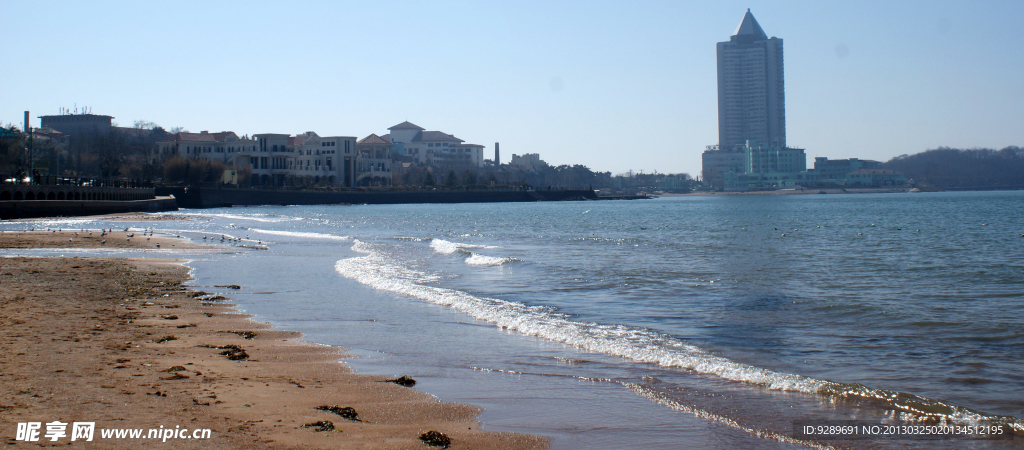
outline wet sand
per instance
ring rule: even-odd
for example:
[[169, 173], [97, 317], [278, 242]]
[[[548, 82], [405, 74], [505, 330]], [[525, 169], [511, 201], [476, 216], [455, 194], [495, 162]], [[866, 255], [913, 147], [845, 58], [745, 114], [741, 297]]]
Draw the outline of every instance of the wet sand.
[[[175, 261], [102, 258], [19, 258], [0, 258], [0, 413], [4, 438], [13, 445], [17, 422], [96, 421], [94, 442], [73, 442], [91, 448], [380, 448], [430, 448], [418, 438], [427, 431], [437, 431], [451, 438], [451, 448], [536, 449], [547, 447], [546, 439], [530, 435], [479, 431], [476, 406], [443, 403], [428, 394], [387, 381], [385, 377], [352, 374], [339, 360], [339, 349], [306, 343], [298, 333], [274, 329], [235, 312], [228, 300], [232, 286], [218, 288], [218, 294], [194, 292], [183, 286], [188, 271]], [[143, 441], [128, 439], [100, 439], [100, 428], [149, 428], [211, 428], [210, 440]], [[98, 245], [96, 237], [72, 236], [63, 233], [1, 233], [0, 248], [57, 247]], [[108, 244], [148, 248], [155, 242], [107, 235]], [[357, 421], [332, 412], [317, 410], [317, 406], [353, 407]], [[330, 420], [335, 430], [321, 431], [303, 425]], [[175, 248], [205, 247], [170, 238]], [[69, 436], [54, 442], [43, 440], [31, 444], [69, 445]]]

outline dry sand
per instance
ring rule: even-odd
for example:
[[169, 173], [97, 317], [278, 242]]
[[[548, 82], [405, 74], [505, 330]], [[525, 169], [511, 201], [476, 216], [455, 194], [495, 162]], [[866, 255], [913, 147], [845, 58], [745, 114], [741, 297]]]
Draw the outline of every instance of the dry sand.
[[[47, 440], [20, 445], [83, 445], [88, 448], [306, 448], [430, 449], [418, 436], [436, 430], [451, 438], [451, 448], [498, 449], [546, 449], [547, 441], [539, 436], [479, 431], [476, 406], [444, 403], [425, 393], [385, 381], [386, 377], [355, 375], [337, 360], [342, 355], [337, 348], [307, 344], [298, 333], [272, 329], [235, 312], [222, 296], [190, 291], [181, 285], [187, 279], [187, 269], [173, 261], [84, 258], [0, 258], [0, 428], [9, 445], [14, 443], [17, 422], [96, 421], [94, 442], [69, 442], [69, 436], [52, 443]], [[211, 428], [212, 440], [101, 440], [100, 428], [157, 428]], [[0, 238], [0, 248], [67, 245], [66, 235], [5, 232]], [[359, 421], [315, 408], [322, 405], [354, 408]], [[304, 425], [320, 421], [332, 421], [335, 431], [317, 431]], [[95, 238], [71, 237], [73, 245], [98, 245]], [[144, 240], [122, 238], [125, 246], [147, 246]], [[231, 287], [217, 288], [230, 296]], [[176, 249], [186, 245], [184, 241], [175, 241]]]

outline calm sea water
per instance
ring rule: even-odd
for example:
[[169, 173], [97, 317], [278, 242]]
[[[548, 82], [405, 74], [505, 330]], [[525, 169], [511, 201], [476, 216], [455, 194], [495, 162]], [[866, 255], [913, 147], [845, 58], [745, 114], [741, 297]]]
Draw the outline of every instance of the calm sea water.
[[[694, 197], [628, 201], [497, 204], [255, 207], [188, 211], [195, 221], [127, 224], [219, 243], [222, 235], [269, 247], [261, 251], [234, 248], [191, 255], [196, 285], [240, 284], [242, 291], [228, 293], [256, 319], [306, 333], [309, 340], [350, 348], [347, 363], [363, 373], [414, 376], [422, 389], [445, 400], [479, 404], [486, 429], [526, 431], [551, 436], [554, 448], [784, 447], [825, 443], [875, 448], [902, 447], [921, 441], [887, 440], [815, 442], [793, 436], [794, 421], [859, 420], [893, 423], [1013, 424], [1024, 431], [1024, 192]], [[1018, 446], [1017, 441], [925, 441], [929, 446], [998, 448]], [[67, 226], [100, 228], [101, 222], [66, 221]]]

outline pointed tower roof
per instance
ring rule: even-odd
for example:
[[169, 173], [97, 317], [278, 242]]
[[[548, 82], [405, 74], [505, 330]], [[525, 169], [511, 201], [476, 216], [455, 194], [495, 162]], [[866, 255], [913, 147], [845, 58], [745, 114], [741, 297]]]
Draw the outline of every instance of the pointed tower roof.
[[741, 22], [732, 36], [747, 35], [751, 35], [756, 40], [762, 40], [767, 39], [767, 36], [754, 17], [748, 8]]

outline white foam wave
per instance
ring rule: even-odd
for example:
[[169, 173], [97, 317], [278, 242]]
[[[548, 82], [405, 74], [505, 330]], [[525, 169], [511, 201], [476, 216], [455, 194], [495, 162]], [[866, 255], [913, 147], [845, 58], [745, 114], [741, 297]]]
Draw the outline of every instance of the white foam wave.
[[440, 239], [432, 239], [430, 246], [436, 252], [442, 254], [452, 254], [458, 250], [458, 245], [452, 242]]
[[508, 257], [495, 257], [472, 253], [469, 257], [465, 259], [465, 263], [472, 265], [491, 266], [497, 266], [516, 261], [519, 259]]
[[890, 408], [905, 415], [904, 420], [933, 418], [960, 423], [1005, 423], [1017, 430], [1024, 428], [1018, 419], [982, 415], [964, 408], [920, 397], [883, 390], [875, 390], [859, 384], [845, 384], [775, 371], [740, 363], [707, 353], [697, 347], [658, 332], [641, 328], [574, 321], [548, 307], [530, 306], [521, 303], [476, 296], [463, 291], [424, 285], [442, 278], [409, 269], [394, 263], [370, 245], [357, 240], [351, 249], [368, 255], [338, 260], [335, 267], [338, 273], [373, 288], [398, 293], [448, 307], [503, 328], [592, 351], [630, 359], [635, 361], [691, 370], [698, 373], [718, 376], [723, 379], [757, 385], [772, 390], [799, 392], [837, 398], [868, 398], [888, 403]]
[[340, 236], [328, 234], [311, 232], [294, 232], [290, 231], [268, 230], [250, 228], [247, 230], [251, 231], [266, 234], [282, 236], [321, 239], [347, 241], [353, 238], [350, 236]]
[[407, 295], [452, 308], [476, 318], [508, 329], [589, 350], [632, 359], [636, 361], [687, 369], [728, 379], [760, 385], [769, 389], [815, 393], [829, 383], [808, 377], [782, 373], [743, 364], [706, 353], [696, 347], [662, 334], [639, 328], [572, 321], [564, 315], [552, 312], [549, 308], [527, 306], [521, 303], [475, 296], [462, 291], [418, 284], [415, 278], [393, 276], [396, 271], [406, 270], [388, 262], [381, 254], [362, 242], [357, 242], [352, 250], [368, 253], [367, 256], [344, 259], [336, 262], [336, 270], [342, 275], [374, 288]]
[[457, 243], [435, 238], [436, 239], [431, 239], [431, 247], [436, 252], [442, 254], [452, 254], [458, 251], [463, 251], [466, 249], [498, 248], [494, 246], [490, 246], [474, 244]]
[[290, 221], [303, 220], [302, 218], [294, 217], [265, 215], [257, 216], [247, 216], [231, 214], [191, 213], [183, 213], [186, 215], [201, 217], [214, 217], [239, 220], [248, 220], [267, 223], [276, 223]]

